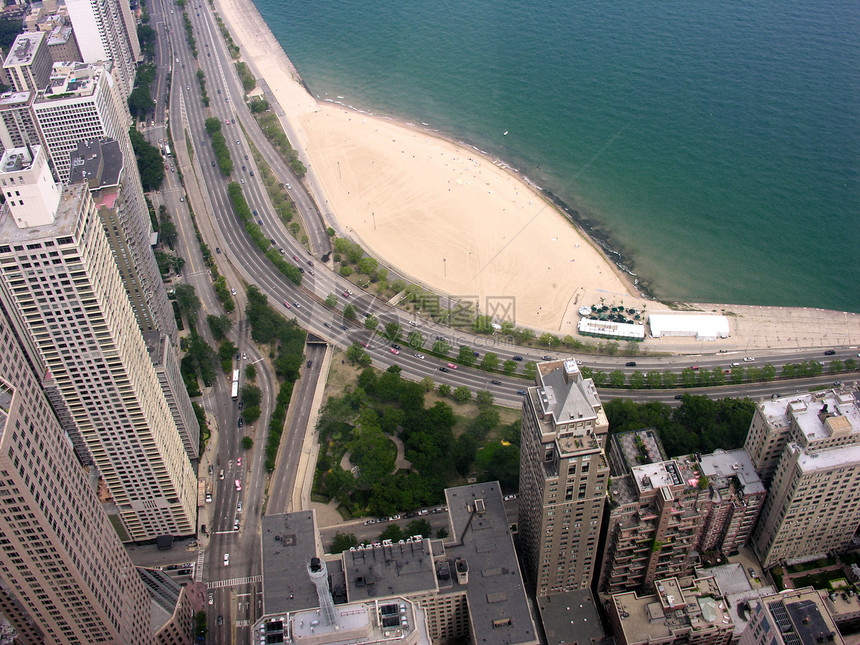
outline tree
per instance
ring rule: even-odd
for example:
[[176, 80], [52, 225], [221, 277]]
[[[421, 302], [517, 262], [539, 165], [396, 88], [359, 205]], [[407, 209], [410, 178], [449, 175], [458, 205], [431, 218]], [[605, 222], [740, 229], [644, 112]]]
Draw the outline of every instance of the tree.
[[451, 387], [447, 384], [443, 383], [438, 386], [438, 392], [440, 396], [445, 397], [449, 396], [451, 392]]
[[357, 314], [355, 308], [352, 304], [348, 304], [344, 307], [343, 314], [344, 318], [350, 320], [354, 320], [357, 318]]
[[537, 368], [535, 361], [527, 361], [524, 366], [524, 376], [531, 381], [535, 379]]
[[150, 144], [136, 128], [132, 127], [129, 132], [133, 150], [136, 158], [142, 186], [144, 191], [158, 190], [164, 179], [164, 165], [159, 150]]
[[446, 357], [450, 349], [450, 345], [448, 345], [445, 341], [441, 340], [437, 340], [432, 347], [431, 352], [435, 355], [442, 357]]
[[358, 261], [357, 268], [359, 272], [366, 275], [370, 275], [376, 271], [378, 267], [378, 263], [376, 259], [369, 257], [363, 257]]
[[419, 332], [415, 331], [410, 331], [407, 337], [407, 343], [410, 348], [417, 350], [423, 349], [424, 343], [425, 342], [423, 334]]
[[474, 365], [476, 358], [473, 351], [469, 347], [465, 346], [461, 346], [458, 353], [457, 362], [465, 366], [470, 367]]
[[499, 359], [498, 355], [492, 352], [487, 352], [484, 356], [480, 364], [480, 369], [490, 372], [497, 370], [499, 366]]
[[372, 363], [372, 359], [362, 346], [357, 343], [354, 343], [347, 349], [346, 354], [347, 359], [352, 363], [356, 364], [363, 367], [367, 367]]
[[340, 553], [349, 549], [349, 548], [358, 546], [358, 541], [355, 535], [351, 533], [344, 534], [337, 531], [332, 540], [332, 544], [330, 550], [332, 554]]
[[443, 539], [448, 537], [448, 530], [443, 527], [440, 528], [436, 530], [436, 538], [439, 539]]
[[649, 371], [646, 376], [647, 387], [651, 389], [659, 389], [662, 384], [662, 377], [659, 371]]
[[673, 371], [669, 370], [665, 370], [662, 375], [663, 388], [670, 389], [674, 388], [677, 382], [677, 375]]
[[609, 381], [611, 386], [616, 388], [620, 388], [624, 386], [625, 380], [624, 373], [619, 369], [617, 369], [612, 371], [609, 375]]
[[180, 314], [190, 320], [196, 315], [200, 307], [200, 301], [193, 286], [188, 284], [180, 284], [175, 287], [175, 298], [180, 311]]
[[365, 327], [370, 330], [375, 330], [379, 323], [378, 317], [371, 315], [365, 318]]
[[226, 315], [217, 316], [212, 314], [208, 314], [206, 319], [209, 326], [215, 339], [220, 341], [222, 339], [228, 334], [232, 326], [232, 320]]
[[383, 530], [379, 537], [379, 541], [386, 540], [391, 540], [393, 543], [406, 538], [403, 531], [399, 525], [391, 523]]
[[468, 402], [472, 397], [471, 391], [468, 387], [464, 386], [458, 386], [453, 393], [454, 398], [458, 403], [462, 404]]
[[518, 364], [512, 360], [506, 360], [503, 364], [503, 372], [508, 375], [510, 375], [514, 373]]
[[476, 402], [479, 407], [488, 407], [492, 406], [494, 402], [494, 398], [492, 393], [486, 390], [482, 390], [477, 392], [476, 397]]
[[325, 300], [324, 304], [329, 307], [332, 308], [336, 307], [338, 302], [336, 295], [332, 293], [329, 293]]
[[128, 100], [128, 105], [130, 113], [137, 119], [145, 119], [147, 113], [154, 109], [155, 103], [152, 99], [150, 93], [150, 87], [148, 83], [146, 84], [139, 84], [130, 94]]
[[630, 374], [629, 379], [629, 384], [632, 389], [642, 389], [645, 383], [645, 377], [641, 371], [636, 370]]
[[249, 363], [245, 368], [245, 376], [247, 380], [253, 381], [256, 379], [257, 371], [255, 365]]
[[194, 628], [193, 626], [195, 640], [204, 641], [208, 633], [207, 618], [207, 614], [205, 610], [199, 610], [194, 615]]
[[402, 329], [401, 325], [395, 322], [390, 322], [385, 325], [385, 330], [383, 335], [387, 338], [393, 342], [397, 342], [400, 338]]
[[405, 534], [408, 536], [413, 536], [420, 535], [427, 539], [432, 536], [432, 528], [430, 524], [426, 519], [421, 518], [419, 519], [414, 519], [407, 524], [405, 528]]
[[254, 443], [252, 438], [249, 436], [244, 436], [241, 441], [241, 445], [244, 450], [250, 450], [253, 446]]
[[426, 393], [432, 392], [435, 387], [435, 383], [432, 377], [428, 376], [425, 376], [420, 383], [423, 391]]

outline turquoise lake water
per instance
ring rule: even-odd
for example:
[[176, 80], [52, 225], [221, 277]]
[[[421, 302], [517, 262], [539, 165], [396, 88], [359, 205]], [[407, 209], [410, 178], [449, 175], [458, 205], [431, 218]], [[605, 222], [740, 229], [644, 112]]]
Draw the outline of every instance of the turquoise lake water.
[[444, 134], [472, 144], [504, 160], [559, 197], [602, 234], [660, 299], [804, 306], [860, 311], [860, 10], [849, 0], [680, 3], [621, 0], [614, 2], [413, 1], [397, 0], [255, 0], [258, 8], [314, 95], [410, 121], [427, 123]]

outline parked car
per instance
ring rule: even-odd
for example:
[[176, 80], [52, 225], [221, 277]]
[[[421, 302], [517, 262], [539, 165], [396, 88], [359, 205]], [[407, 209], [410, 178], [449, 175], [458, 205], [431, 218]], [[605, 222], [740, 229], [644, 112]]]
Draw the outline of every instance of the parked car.
[[495, 385], [501, 385], [502, 383], [500, 380], [494, 379], [490, 381], [492, 382], [491, 383]]
[[824, 351], [824, 355], [829, 356], [835, 355], [836, 353], [836, 351], [831, 349]]
[[512, 360], [517, 361], [523, 361], [523, 357], [521, 356], [516, 355], [512, 357]]
[[636, 366], [636, 362], [634, 361], [629, 361], [624, 365], [627, 367], [634, 367]]

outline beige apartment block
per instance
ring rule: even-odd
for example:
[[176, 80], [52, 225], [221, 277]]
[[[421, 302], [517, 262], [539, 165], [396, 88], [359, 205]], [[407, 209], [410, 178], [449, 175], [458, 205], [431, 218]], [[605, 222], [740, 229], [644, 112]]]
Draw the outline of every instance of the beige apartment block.
[[12, 193], [0, 217], [0, 293], [35, 364], [45, 366], [41, 377], [56, 389], [81, 440], [105, 481], [117, 507], [124, 540], [145, 541], [164, 535], [185, 536], [195, 532], [197, 481], [133, 312], [88, 188], [81, 184], [67, 188], [58, 197], [43, 176], [30, 185], [17, 172], [0, 174], [0, 185], [6, 194]]
[[593, 381], [584, 378], [573, 358], [537, 364], [536, 385], [528, 389], [523, 402], [522, 418], [518, 529], [526, 577], [536, 586], [537, 596], [588, 588], [598, 561], [597, 549], [609, 475], [609, 466], [604, 453], [608, 423]]
[[776, 467], [753, 538], [753, 545], [764, 567], [768, 568], [782, 561], [803, 560], [847, 547], [860, 525], [860, 412], [854, 390], [842, 387], [794, 396], [759, 404], [759, 409], [767, 410], [775, 405], [783, 407], [784, 413], [763, 416], [776, 419], [780, 426], [787, 420], [783, 449]]
[[95, 493], [39, 385], [39, 380], [18, 343], [16, 331], [0, 306], [0, 610], [14, 625], [25, 642], [65, 645], [96, 643], [152, 643], [150, 596], [99, 503]]

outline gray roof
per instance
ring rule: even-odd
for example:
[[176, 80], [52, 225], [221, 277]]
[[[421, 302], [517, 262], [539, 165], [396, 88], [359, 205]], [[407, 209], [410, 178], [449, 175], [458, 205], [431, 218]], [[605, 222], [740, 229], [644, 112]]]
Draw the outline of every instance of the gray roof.
[[317, 556], [316, 547], [316, 528], [314, 512], [310, 510], [291, 513], [263, 516], [261, 525], [262, 573], [263, 608], [265, 614], [273, 614], [290, 612], [319, 606], [317, 592], [307, 573], [306, 567], [311, 558]]
[[111, 139], [79, 141], [75, 150], [70, 152], [70, 184], [87, 181], [92, 189], [115, 186], [119, 184], [124, 164], [122, 153], [118, 141]]
[[742, 448], [730, 451], [718, 450], [711, 454], [701, 456], [700, 463], [703, 474], [709, 478], [714, 485], [719, 485], [714, 479], [729, 479], [736, 476], [744, 489], [744, 494], [752, 494], [766, 491], [758, 475], [746, 450]]
[[[488, 482], [447, 489], [446, 495], [451, 523], [453, 542], [445, 542], [445, 557], [454, 564], [459, 560], [468, 563], [467, 599], [473, 631], [477, 636], [495, 644], [538, 643], [536, 630], [530, 614], [520, 570], [498, 482]], [[452, 578], [456, 582], [455, 566], [451, 566]]]
[[544, 413], [552, 415], [556, 424], [568, 423], [574, 420], [593, 419], [597, 417], [595, 410], [600, 404], [593, 382], [584, 380], [574, 359], [542, 363], [538, 366], [541, 385], [537, 388]]
[[4, 67], [20, 66], [29, 65], [32, 61], [39, 44], [45, 37], [43, 32], [40, 31], [36, 32], [25, 32], [18, 35], [15, 40], [4, 63]]
[[436, 589], [432, 552], [428, 540], [420, 540], [407, 542], [373, 546], [344, 552], [342, 557], [348, 601], [353, 603], [382, 597], [408, 595]]
[[599, 643], [606, 638], [593, 597], [590, 590], [583, 589], [541, 597], [537, 601], [544, 631], [548, 645], [557, 645], [577, 643]]

